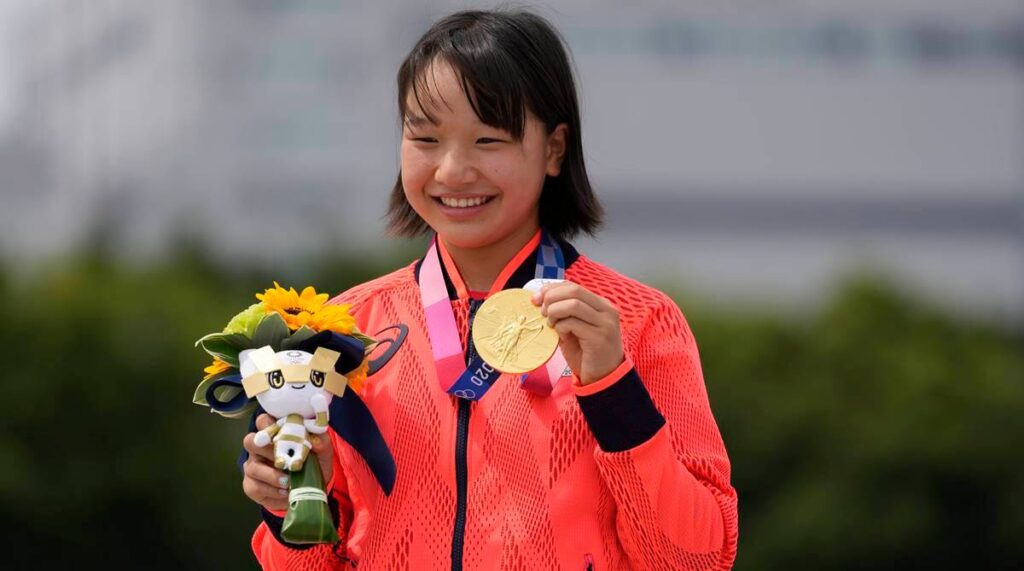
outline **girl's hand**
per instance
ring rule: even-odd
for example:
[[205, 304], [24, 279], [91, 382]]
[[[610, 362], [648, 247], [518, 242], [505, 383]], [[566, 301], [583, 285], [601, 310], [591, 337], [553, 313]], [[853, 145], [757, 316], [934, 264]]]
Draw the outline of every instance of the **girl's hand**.
[[566, 281], [545, 286], [533, 298], [534, 304], [540, 306], [542, 313], [560, 336], [559, 344], [568, 365], [584, 385], [591, 383], [604, 377], [610, 373], [624, 361], [624, 353], [620, 330], [619, 313], [609, 301], [572, 282]]
[[[270, 511], [283, 511], [288, 510], [289, 474], [274, 467], [274, 452], [272, 443], [266, 446], [257, 446], [254, 441], [256, 433], [248, 433], [243, 440], [243, 446], [250, 454], [243, 466], [243, 490], [248, 497]], [[325, 483], [330, 483], [333, 473], [333, 449], [328, 434], [323, 435], [308, 435], [313, 447], [310, 453], [316, 453]], [[256, 421], [257, 430], [261, 430], [277, 421], [268, 414], [261, 414]]]

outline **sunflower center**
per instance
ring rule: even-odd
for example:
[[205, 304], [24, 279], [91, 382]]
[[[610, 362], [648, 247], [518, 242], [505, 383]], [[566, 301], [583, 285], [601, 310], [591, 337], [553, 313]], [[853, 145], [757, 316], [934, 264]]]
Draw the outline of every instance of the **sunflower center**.
[[285, 309], [286, 313], [290, 314], [291, 315], [299, 315], [303, 310], [302, 308], [298, 307], [290, 307]]

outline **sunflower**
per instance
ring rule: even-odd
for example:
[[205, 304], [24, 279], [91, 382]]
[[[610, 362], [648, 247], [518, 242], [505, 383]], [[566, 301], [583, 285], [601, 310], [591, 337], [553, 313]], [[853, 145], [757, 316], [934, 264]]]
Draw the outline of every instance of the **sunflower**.
[[345, 375], [348, 381], [348, 387], [356, 392], [357, 394], [362, 392], [367, 376], [369, 365], [369, 359], [364, 359], [360, 366]]
[[325, 305], [309, 317], [306, 325], [315, 330], [320, 331], [330, 330], [345, 335], [351, 334], [355, 328], [355, 319], [348, 311], [350, 307], [347, 303], [340, 305]]
[[212, 364], [204, 368], [205, 378], [208, 378], [228, 370], [232, 368], [232, 366], [225, 362], [219, 359], [215, 358], [212, 363]]
[[306, 287], [300, 295], [293, 287], [286, 290], [275, 281], [273, 289], [268, 289], [262, 294], [256, 294], [256, 298], [260, 300], [266, 308], [281, 315], [291, 330], [296, 330], [307, 324], [312, 316], [323, 308], [329, 296], [325, 294], [317, 294], [314, 288], [310, 286]]

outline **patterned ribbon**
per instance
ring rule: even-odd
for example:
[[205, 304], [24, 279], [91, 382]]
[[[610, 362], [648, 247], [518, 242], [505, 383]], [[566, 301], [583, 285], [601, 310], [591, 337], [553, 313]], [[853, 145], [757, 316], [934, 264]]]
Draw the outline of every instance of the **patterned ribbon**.
[[[441, 259], [436, 235], [420, 267], [419, 284], [430, 343], [440, 385], [448, 393], [467, 400], [479, 400], [502, 374], [475, 355], [467, 367], [452, 307], [441, 268]], [[566, 369], [566, 362], [559, 349], [545, 365], [519, 378], [523, 387], [538, 394], [547, 395]], [[543, 230], [537, 252], [535, 278], [564, 279], [564, 257], [560, 247]], [[502, 289], [507, 284], [500, 284]]]

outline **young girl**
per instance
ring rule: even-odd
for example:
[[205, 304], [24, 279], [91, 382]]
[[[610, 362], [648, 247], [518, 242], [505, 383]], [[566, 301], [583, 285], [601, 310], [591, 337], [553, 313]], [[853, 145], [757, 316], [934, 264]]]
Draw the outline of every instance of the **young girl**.
[[[342, 541], [337, 546], [304, 547], [282, 543], [279, 531], [287, 494], [287, 475], [272, 466], [273, 451], [245, 438], [244, 492], [262, 507], [264, 519], [251, 541], [257, 558], [268, 569], [512, 569], [720, 569], [732, 567], [737, 541], [737, 496], [730, 484], [730, 463], [708, 403], [694, 338], [677, 306], [663, 294], [580, 255], [565, 239], [597, 228], [602, 214], [585, 172], [575, 83], [560, 38], [543, 18], [527, 13], [466, 11], [439, 20], [414, 46], [398, 73], [398, 105], [403, 124], [400, 174], [390, 198], [390, 228], [407, 237], [433, 231], [435, 238], [425, 256], [412, 265], [343, 293], [334, 301], [349, 304], [361, 330], [394, 338], [391, 361], [369, 379], [364, 397], [396, 459], [397, 475], [391, 495], [385, 495], [364, 460], [334, 434], [315, 443]], [[478, 358], [469, 330], [482, 300], [503, 289], [520, 288], [535, 278], [565, 278], [563, 282], [549, 282], [532, 299], [559, 334], [558, 351], [547, 364], [524, 376], [503, 374], [482, 380], [471, 375]], [[275, 420], [264, 414], [256, 422], [261, 429]]]

